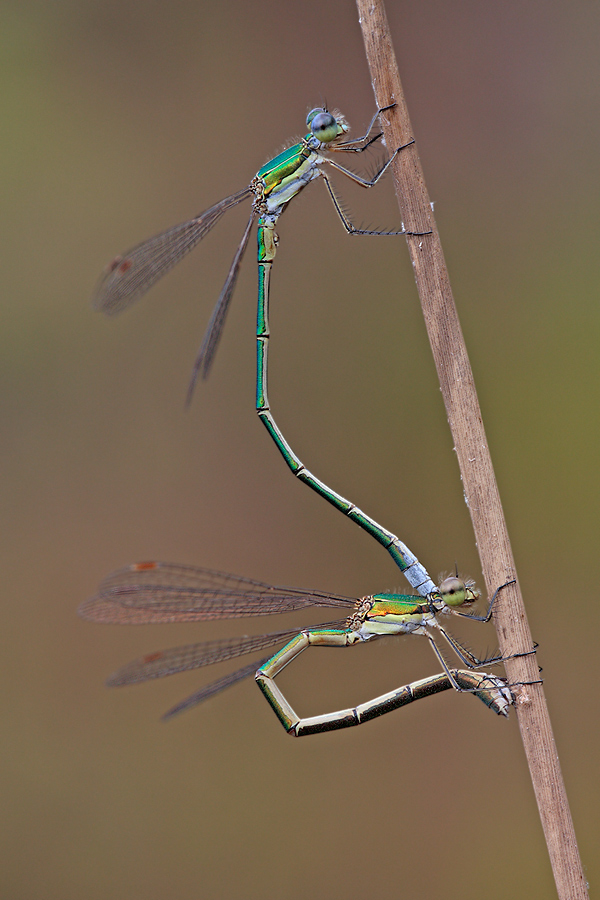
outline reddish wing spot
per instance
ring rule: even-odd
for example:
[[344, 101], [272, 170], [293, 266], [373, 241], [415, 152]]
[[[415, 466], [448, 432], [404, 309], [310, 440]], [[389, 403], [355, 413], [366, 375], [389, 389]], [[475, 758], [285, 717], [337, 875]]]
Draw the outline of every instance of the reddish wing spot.
[[132, 569], [135, 571], [149, 570], [154, 569], [158, 567], [157, 563], [153, 561], [148, 561], [144, 562], [137, 563], [132, 565]]
[[150, 663], [157, 660], [162, 658], [164, 654], [158, 651], [143, 657], [143, 663]]
[[119, 274], [124, 274], [132, 265], [132, 260], [129, 258], [123, 259], [123, 256], [117, 256], [110, 263], [107, 268], [108, 273], [112, 273], [118, 270]]

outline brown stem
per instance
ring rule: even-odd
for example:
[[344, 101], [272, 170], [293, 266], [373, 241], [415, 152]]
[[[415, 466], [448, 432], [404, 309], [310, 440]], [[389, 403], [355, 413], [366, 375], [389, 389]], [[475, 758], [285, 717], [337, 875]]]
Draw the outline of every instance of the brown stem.
[[[415, 144], [399, 153], [393, 165], [396, 192], [405, 229], [418, 232], [432, 230], [428, 236], [406, 238], [455, 447], [486, 586], [490, 596], [501, 585], [516, 578], [516, 570], [469, 361], [448, 278], [448, 273]], [[516, 711], [560, 900], [580, 900], [588, 895], [542, 685], [537, 683], [539, 673], [519, 584], [515, 582], [501, 591], [494, 607], [494, 621], [508, 676], [516, 697]], [[393, 150], [414, 138], [397, 67], [383, 0], [356, 0], [377, 108], [397, 104], [380, 117], [388, 149]], [[515, 654], [527, 654], [510, 659]]]

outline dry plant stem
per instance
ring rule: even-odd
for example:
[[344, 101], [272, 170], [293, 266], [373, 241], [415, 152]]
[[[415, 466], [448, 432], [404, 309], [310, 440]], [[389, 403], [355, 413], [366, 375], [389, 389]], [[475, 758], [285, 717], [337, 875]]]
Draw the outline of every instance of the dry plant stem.
[[[448, 273], [416, 148], [414, 144], [400, 153], [394, 163], [395, 186], [404, 226], [411, 231], [433, 230], [431, 235], [407, 238], [415, 277], [457, 455], [467, 504], [470, 512], [488, 595], [517, 575], [482, 420], [471, 369], [448, 278]], [[560, 900], [589, 897], [582, 868], [542, 685], [534, 683], [540, 678], [533, 645], [518, 582], [500, 591], [493, 613], [502, 655], [527, 654], [506, 661], [509, 683], [516, 685], [516, 711]], [[395, 107], [380, 116], [388, 150], [405, 145], [413, 136], [388, 27], [383, 0], [356, 0], [376, 102], [380, 109], [394, 103]]]

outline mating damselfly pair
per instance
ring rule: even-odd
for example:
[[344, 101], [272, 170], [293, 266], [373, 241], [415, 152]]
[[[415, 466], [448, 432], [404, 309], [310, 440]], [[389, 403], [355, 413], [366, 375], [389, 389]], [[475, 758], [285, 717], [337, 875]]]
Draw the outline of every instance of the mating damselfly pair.
[[[321, 176], [347, 233], [359, 235], [397, 234], [420, 240], [428, 233], [367, 231], [355, 228], [342, 208], [324, 166], [328, 165], [363, 188], [374, 187], [398, 153], [413, 144], [412, 140], [395, 150], [370, 181], [339, 165], [324, 152], [362, 152], [379, 139], [382, 133], [371, 134], [377, 117], [392, 107], [378, 110], [364, 136], [353, 141], [342, 140], [350, 128], [341, 113], [318, 107], [307, 116], [308, 135], [262, 167], [248, 186], [190, 220], [149, 239], [113, 261], [99, 283], [93, 303], [109, 315], [124, 310], [176, 264], [211, 230], [223, 213], [244, 200], [253, 198], [251, 213], [194, 365], [188, 396], [189, 401], [198, 372], [206, 378], [215, 353], [253, 222], [257, 219], [258, 275], [256, 410], [292, 472], [383, 545], [419, 595], [376, 594], [357, 600], [318, 591], [272, 587], [264, 583], [203, 568], [162, 563], [138, 563], [118, 571], [103, 581], [98, 594], [79, 608], [82, 615], [95, 621], [120, 623], [183, 622], [273, 614], [310, 606], [344, 610], [343, 619], [303, 629], [206, 642], [153, 653], [120, 669], [109, 680], [109, 685], [128, 684], [196, 668], [284, 643], [280, 650], [205, 687], [172, 709], [167, 717], [196, 704], [252, 673], [286, 730], [295, 736], [359, 724], [417, 699], [451, 688], [475, 694], [497, 713], [506, 715], [512, 694], [502, 678], [475, 670], [498, 659], [479, 660], [442, 627], [440, 617], [452, 614], [489, 622], [496, 593], [483, 617], [464, 612], [478, 597], [471, 585], [451, 576], [437, 587], [421, 563], [401, 540], [309, 472], [284, 438], [273, 417], [267, 395], [269, 332], [268, 315], [270, 273], [278, 241], [274, 226], [287, 205], [309, 182]], [[274, 682], [275, 676], [308, 646], [345, 646], [401, 633], [426, 635], [444, 672], [410, 684], [354, 708], [309, 718], [299, 718]], [[448, 668], [432, 633], [442, 636], [467, 669]]]

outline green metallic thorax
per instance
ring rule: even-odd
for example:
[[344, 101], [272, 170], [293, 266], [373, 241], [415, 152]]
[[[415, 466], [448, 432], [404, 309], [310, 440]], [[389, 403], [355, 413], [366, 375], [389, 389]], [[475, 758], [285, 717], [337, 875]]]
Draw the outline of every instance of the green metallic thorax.
[[299, 143], [290, 147], [264, 165], [257, 173], [256, 177], [264, 183], [266, 195], [283, 183], [286, 178], [293, 177], [302, 163], [309, 159], [313, 152], [305, 143]]
[[368, 618], [384, 616], [390, 616], [396, 617], [421, 615], [429, 611], [427, 600], [417, 597], [409, 595], [401, 595], [390, 593], [380, 593], [372, 596], [373, 603]]
[[262, 167], [253, 180], [253, 189], [257, 197], [257, 205], [262, 214], [267, 213], [277, 217], [281, 214], [283, 206], [296, 196], [312, 179], [318, 176], [320, 154], [305, 141], [294, 145], [281, 153]]
[[356, 613], [348, 620], [348, 627], [360, 634], [362, 641], [374, 635], [409, 633], [420, 629], [428, 623], [432, 624], [435, 620], [435, 615], [428, 604], [428, 600], [409, 595], [402, 595], [390, 593], [381, 593], [365, 599], [359, 603]]

